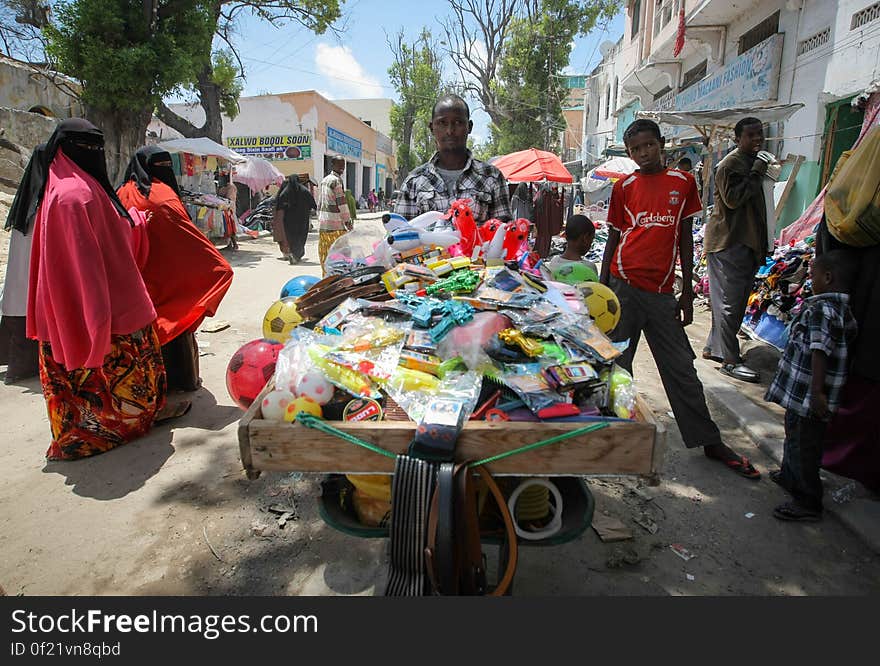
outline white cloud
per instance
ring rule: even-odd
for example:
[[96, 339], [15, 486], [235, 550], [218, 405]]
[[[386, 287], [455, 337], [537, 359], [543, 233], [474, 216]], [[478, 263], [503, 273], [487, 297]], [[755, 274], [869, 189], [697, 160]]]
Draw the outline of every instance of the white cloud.
[[367, 73], [354, 56], [350, 48], [346, 46], [334, 46], [324, 43], [319, 43], [316, 48], [315, 61], [318, 72], [327, 78], [327, 83], [344, 94], [356, 97], [373, 98], [385, 96], [383, 86], [377, 78]]

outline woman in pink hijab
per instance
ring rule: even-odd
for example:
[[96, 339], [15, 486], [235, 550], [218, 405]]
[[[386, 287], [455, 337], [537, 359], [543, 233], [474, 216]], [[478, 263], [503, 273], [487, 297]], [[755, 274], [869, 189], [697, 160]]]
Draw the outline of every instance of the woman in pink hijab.
[[153, 322], [157, 317], [132, 252], [132, 221], [107, 178], [102, 131], [83, 119], [63, 120], [49, 140], [41, 157], [40, 172], [46, 175], [43, 186], [34, 189], [38, 204], [33, 222], [27, 314], [27, 336], [39, 342], [40, 375], [48, 410], [53, 440], [46, 456], [51, 460], [79, 458], [101, 453], [146, 434], [165, 402], [166, 374]]

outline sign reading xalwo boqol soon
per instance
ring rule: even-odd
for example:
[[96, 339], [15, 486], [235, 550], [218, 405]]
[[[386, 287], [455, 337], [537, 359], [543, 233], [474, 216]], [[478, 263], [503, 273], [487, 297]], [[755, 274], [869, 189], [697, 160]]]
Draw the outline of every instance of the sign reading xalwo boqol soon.
[[306, 134], [298, 135], [279, 135], [252, 137], [227, 137], [226, 146], [243, 155], [252, 155], [271, 160], [298, 160], [311, 159], [311, 136]]

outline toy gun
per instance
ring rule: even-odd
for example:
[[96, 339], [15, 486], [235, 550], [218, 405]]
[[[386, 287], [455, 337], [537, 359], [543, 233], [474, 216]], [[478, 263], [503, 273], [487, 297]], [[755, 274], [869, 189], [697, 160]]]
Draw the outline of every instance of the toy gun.
[[426, 290], [430, 296], [439, 292], [464, 293], [469, 293], [475, 290], [481, 281], [480, 273], [467, 269], [463, 269], [455, 272], [448, 277], [428, 286]]
[[[398, 300], [412, 310], [412, 320], [415, 325], [422, 328], [430, 328], [431, 339], [435, 343], [442, 339], [450, 330], [456, 326], [464, 324], [473, 318], [474, 308], [468, 304], [457, 301], [444, 301], [434, 298], [426, 298], [403, 293], [398, 294]], [[438, 323], [432, 326], [433, 321], [436, 316], [443, 317]]]

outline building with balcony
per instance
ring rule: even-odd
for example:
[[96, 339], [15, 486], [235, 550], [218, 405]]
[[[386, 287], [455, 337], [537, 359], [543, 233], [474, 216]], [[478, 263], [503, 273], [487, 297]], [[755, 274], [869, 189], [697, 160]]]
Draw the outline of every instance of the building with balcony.
[[[791, 154], [805, 156], [789, 200], [778, 221], [779, 228], [798, 218], [827, 180], [841, 152], [850, 147], [857, 136], [862, 117], [849, 103], [880, 77], [880, 2], [862, 0], [628, 0], [624, 34], [591, 75], [589, 82], [587, 136], [584, 140], [590, 154], [601, 155], [617, 148], [623, 131], [639, 110], [710, 110], [740, 106], [800, 103], [805, 105], [787, 121], [767, 128], [768, 148], [781, 157]], [[681, 9], [685, 18], [685, 41], [681, 53], [673, 56]], [[663, 128], [673, 139], [682, 129]], [[615, 141], [607, 139], [613, 125]]]

